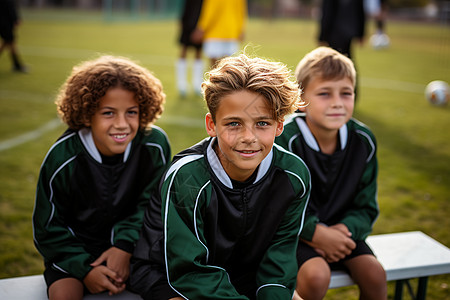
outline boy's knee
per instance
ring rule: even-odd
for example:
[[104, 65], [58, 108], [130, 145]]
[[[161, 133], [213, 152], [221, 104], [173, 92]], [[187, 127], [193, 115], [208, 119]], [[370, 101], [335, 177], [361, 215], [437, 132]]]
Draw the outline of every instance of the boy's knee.
[[313, 258], [306, 262], [301, 266], [297, 275], [297, 289], [301, 296], [306, 290], [318, 292], [321, 291], [326, 293], [330, 282], [331, 276], [331, 271], [327, 262], [321, 258]]
[[387, 285], [386, 282], [386, 273], [384, 269], [377, 259], [373, 256], [369, 255], [363, 255], [352, 259], [351, 263], [347, 265], [353, 278], [358, 285], [363, 289], [369, 289], [384, 290]]
[[50, 300], [56, 299], [59, 300], [78, 300], [83, 298], [84, 290], [84, 286], [82, 282], [74, 278], [65, 278], [58, 280], [51, 284], [48, 290], [48, 295]]
[[314, 271], [310, 270], [310, 271], [302, 273], [299, 273], [298, 277], [300, 277], [300, 280], [308, 283], [308, 285], [313, 286], [317, 285], [318, 286], [326, 286], [328, 287], [330, 280], [330, 273], [323, 270], [318, 270]]

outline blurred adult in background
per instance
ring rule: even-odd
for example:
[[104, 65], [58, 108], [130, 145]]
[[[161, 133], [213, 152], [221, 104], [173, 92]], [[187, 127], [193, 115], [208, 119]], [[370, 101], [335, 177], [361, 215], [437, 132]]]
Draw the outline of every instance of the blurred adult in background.
[[202, 5], [202, 0], [185, 0], [180, 22], [180, 33], [179, 42], [181, 46], [181, 51], [180, 56], [176, 64], [176, 71], [177, 87], [180, 95], [185, 96], [188, 91], [188, 81], [187, 77], [188, 69], [188, 64], [187, 55], [190, 48], [195, 50], [195, 55], [192, 67], [192, 77], [191, 77], [193, 89], [197, 94], [201, 94], [201, 84], [203, 80], [203, 73], [204, 67], [202, 57], [202, 41], [194, 42], [191, 38], [192, 33], [196, 27]]
[[[320, 27], [320, 31], [318, 39], [320, 46], [328, 46], [352, 59], [356, 69], [356, 63], [352, 54], [352, 44], [355, 39], [362, 45], [364, 41], [366, 19], [366, 15], [364, 7], [364, 0], [322, 0]], [[359, 83], [357, 78], [355, 89], [355, 104], [358, 97]]]
[[363, 0], [322, 0], [321, 15], [320, 23], [319, 44], [324, 46], [328, 46], [351, 58], [352, 58], [352, 43], [355, 39], [362, 43], [364, 39], [366, 16], [364, 8]]
[[27, 70], [19, 58], [16, 42], [15, 32], [16, 26], [18, 26], [20, 22], [18, 11], [14, 0], [0, 0], [0, 36], [2, 40], [0, 47], [0, 56], [5, 48], [9, 49], [11, 57], [13, 64], [13, 71], [20, 72], [26, 72]]
[[197, 42], [203, 41], [203, 50], [205, 54], [210, 60], [211, 66], [215, 64], [217, 60], [223, 57], [232, 55], [239, 50], [239, 43], [243, 40], [247, 18], [247, 0], [228, 0], [224, 1], [212, 0], [203, 0], [202, 8], [197, 27], [192, 36], [193, 40]]

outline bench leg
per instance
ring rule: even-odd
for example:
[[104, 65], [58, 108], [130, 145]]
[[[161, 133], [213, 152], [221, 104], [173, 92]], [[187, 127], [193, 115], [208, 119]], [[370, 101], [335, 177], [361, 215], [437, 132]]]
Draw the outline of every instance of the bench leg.
[[417, 293], [415, 297], [411, 287], [411, 286], [408, 280], [398, 280], [396, 281], [395, 290], [394, 300], [402, 300], [403, 294], [403, 285], [406, 284], [410, 295], [412, 300], [425, 300], [426, 298], [426, 293], [427, 287], [428, 277], [421, 277], [420, 279], [419, 277], [417, 292]]
[[418, 288], [417, 293], [416, 300], [425, 300], [426, 296], [426, 292], [427, 288], [428, 277], [421, 277], [420, 279], [419, 277]]
[[395, 286], [395, 293], [394, 300], [401, 300], [403, 296], [403, 285], [405, 280], [397, 280]]

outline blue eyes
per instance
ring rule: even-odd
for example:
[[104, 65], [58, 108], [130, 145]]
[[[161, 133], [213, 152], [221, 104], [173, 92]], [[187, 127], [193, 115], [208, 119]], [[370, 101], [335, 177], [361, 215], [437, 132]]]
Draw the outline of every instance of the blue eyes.
[[[256, 124], [257, 127], [262, 127], [269, 126], [270, 124], [269, 122], [263, 121], [260, 121], [256, 122]], [[226, 126], [231, 127], [237, 127], [241, 125], [239, 122], [230, 122], [226, 124]]]
[[267, 122], [263, 121], [259, 121], [258, 123], [257, 121], [257, 126], [263, 127], [266, 126], [271, 125]]

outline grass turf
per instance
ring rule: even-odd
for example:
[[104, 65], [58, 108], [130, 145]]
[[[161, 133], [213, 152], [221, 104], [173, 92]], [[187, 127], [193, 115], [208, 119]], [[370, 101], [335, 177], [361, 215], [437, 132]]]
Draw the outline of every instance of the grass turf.
[[[71, 11], [23, 11], [24, 21], [18, 31], [18, 43], [23, 59], [30, 69], [29, 74], [12, 73], [8, 55], [4, 53], [0, 58], [0, 167], [0, 278], [42, 273], [43, 267], [41, 258], [35, 249], [32, 240], [31, 218], [34, 200], [34, 192], [40, 165], [48, 149], [65, 128], [62, 124], [49, 129], [29, 140], [23, 135], [57, 119], [53, 98], [75, 64], [103, 53], [130, 57], [149, 69], [162, 81], [167, 97], [165, 112], [157, 124], [168, 133], [174, 154], [206, 136], [202, 121], [206, 110], [202, 99], [194, 94], [182, 99], [177, 95], [174, 78], [174, 65], [179, 52], [177, 41], [178, 25], [176, 20], [143, 20], [131, 22], [105, 22], [100, 14]], [[355, 117], [370, 126], [377, 137], [380, 169], [379, 178], [379, 201], [381, 213], [374, 227], [374, 233], [420, 230], [446, 245], [450, 245], [449, 221], [450, 191], [450, 142], [448, 130], [450, 126], [450, 107], [433, 107], [425, 100], [423, 92], [428, 82], [438, 79], [450, 82], [450, 27], [437, 24], [403, 23], [391, 21], [386, 25], [392, 43], [390, 49], [375, 51], [367, 42], [361, 47], [356, 45], [354, 53], [360, 81]], [[317, 23], [313, 20], [270, 20], [250, 19], [244, 43], [250, 44], [251, 53], [283, 62], [293, 70], [301, 57], [316, 46]], [[429, 278], [428, 299], [449, 299], [450, 274]], [[330, 290], [326, 299], [357, 299], [358, 293], [355, 287]], [[24, 137], [26, 141], [8, 149], [16, 137]], [[393, 284], [389, 283], [389, 297], [393, 298]], [[369, 35], [374, 27], [370, 24]]]

